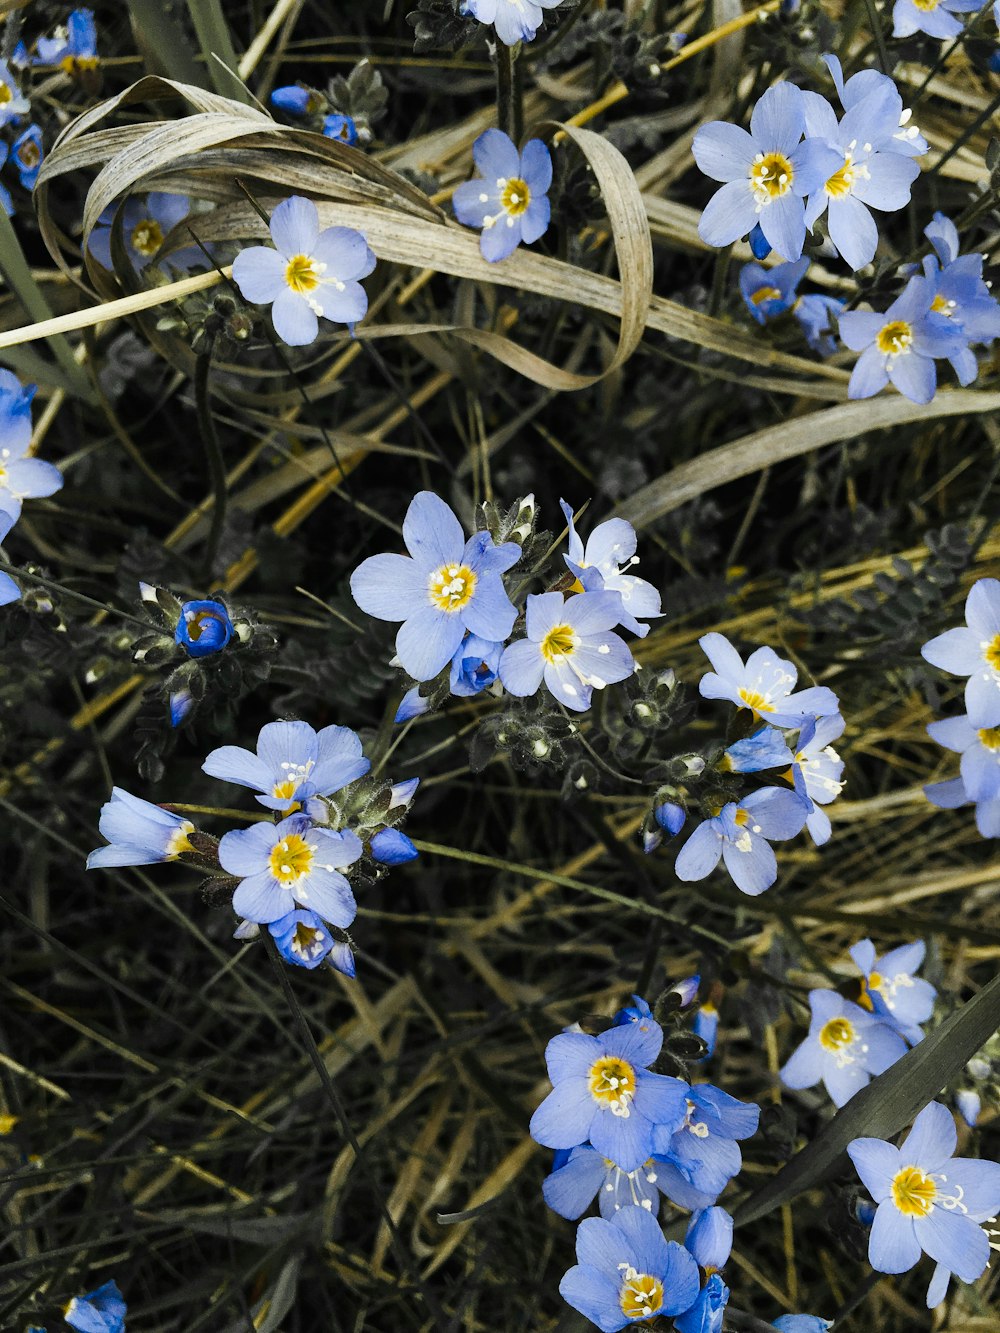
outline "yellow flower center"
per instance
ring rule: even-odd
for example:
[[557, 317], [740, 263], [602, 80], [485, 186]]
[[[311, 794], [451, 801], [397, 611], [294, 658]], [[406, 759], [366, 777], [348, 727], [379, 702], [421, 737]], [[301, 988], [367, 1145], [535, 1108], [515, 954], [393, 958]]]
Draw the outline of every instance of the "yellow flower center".
[[743, 808], [739, 808], [734, 817], [734, 823], [740, 827], [745, 827], [750, 818], [749, 812]]
[[509, 216], [521, 216], [529, 206], [531, 198], [530, 189], [524, 180], [519, 178], [509, 178], [502, 188], [500, 195], [501, 206]]
[[97, 57], [81, 57], [70, 55], [63, 58], [60, 62], [60, 68], [67, 74], [71, 76], [78, 76], [97, 69], [99, 62]]
[[913, 0], [916, 7], [924, 12], [933, 12], [938, 6], [941, 0]]
[[166, 859], [175, 859], [183, 853], [194, 850], [187, 835], [194, 831], [194, 824], [186, 820], [177, 827], [171, 836], [166, 849]]
[[285, 779], [287, 780], [274, 785], [272, 789], [272, 795], [275, 799], [290, 800], [294, 794], [299, 784], [297, 779]]
[[299, 922], [296, 926], [290, 946], [293, 952], [304, 958], [311, 958], [321, 951], [326, 939], [324, 932], [315, 927]]
[[850, 195], [853, 189], [856, 175], [868, 174], [866, 170], [853, 167], [852, 155], [847, 153], [843, 166], [825, 182], [825, 191], [830, 197], [838, 199]]
[[991, 751], [995, 751], [1000, 750], [1000, 726], [997, 727], [978, 730], [977, 735], [980, 742], [985, 748]]
[[744, 705], [757, 713], [767, 713], [774, 712], [774, 708], [760, 692], [751, 690], [741, 687], [737, 692]]
[[828, 1021], [821, 1030], [819, 1034], [819, 1042], [824, 1049], [831, 1052], [838, 1052], [844, 1047], [851, 1045], [855, 1039], [855, 1031], [853, 1026], [846, 1018], [836, 1018]]
[[151, 218], [145, 218], [139, 222], [133, 230], [131, 239], [133, 248], [142, 256], [149, 257], [157, 253], [163, 241], [163, 232], [158, 222]]
[[6, 83], [0, 82], [0, 106], [5, 105], [13, 100], [13, 94], [11, 89]]
[[759, 305], [768, 300], [781, 300], [781, 292], [776, 288], [772, 286], [765, 286], [751, 294], [751, 303], [755, 305]]
[[285, 280], [288, 287], [298, 294], [305, 294], [314, 290], [320, 284], [320, 271], [315, 260], [308, 256], [301, 254], [293, 257], [288, 263], [285, 272]]
[[18, 152], [18, 158], [22, 166], [30, 170], [40, 163], [41, 154], [38, 145], [32, 140], [28, 140], [21, 148]]
[[909, 1217], [923, 1217], [929, 1214], [937, 1197], [938, 1191], [934, 1181], [917, 1166], [907, 1166], [898, 1171], [894, 1177], [891, 1186], [893, 1201], [900, 1212]]
[[465, 607], [474, 595], [478, 577], [465, 565], [449, 564], [442, 566], [430, 576], [428, 587], [429, 598], [432, 604], [439, 610], [449, 613], [455, 612]]
[[651, 1275], [641, 1274], [627, 1265], [620, 1295], [620, 1309], [627, 1318], [648, 1318], [654, 1315], [661, 1309], [663, 1302], [663, 1286], [659, 1279]]
[[566, 623], [552, 627], [541, 641], [540, 650], [543, 657], [548, 663], [555, 663], [564, 658], [572, 655], [579, 643], [578, 637], [572, 627]]
[[773, 199], [782, 197], [791, 191], [794, 179], [794, 170], [788, 158], [778, 151], [766, 154], [756, 154], [749, 172], [750, 187], [759, 206], [769, 204]]
[[913, 338], [912, 326], [907, 321], [897, 320], [886, 324], [879, 332], [876, 338], [876, 346], [881, 353], [890, 356], [898, 355], [908, 352]]
[[292, 887], [304, 876], [309, 875], [315, 856], [315, 850], [300, 834], [290, 834], [274, 847], [269, 858], [269, 866], [272, 876], [281, 883], [283, 887]]
[[951, 318], [957, 304], [953, 301], [947, 299], [940, 293], [934, 297], [930, 308], [931, 312], [938, 313], [946, 317]]
[[997, 634], [986, 647], [984, 653], [984, 658], [987, 664], [995, 671], [1000, 671], [1000, 634]]
[[186, 620], [187, 637], [193, 642], [198, 642], [205, 630], [213, 628], [208, 622], [222, 623], [221, 617], [212, 611], [199, 611]]
[[604, 1108], [611, 1109], [614, 1114], [627, 1118], [629, 1114], [628, 1104], [635, 1092], [636, 1082], [635, 1072], [632, 1066], [621, 1058], [612, 1056], [601, 1056], [591, 1067], [588, 1077], [588, 1086], [592, 1097]]

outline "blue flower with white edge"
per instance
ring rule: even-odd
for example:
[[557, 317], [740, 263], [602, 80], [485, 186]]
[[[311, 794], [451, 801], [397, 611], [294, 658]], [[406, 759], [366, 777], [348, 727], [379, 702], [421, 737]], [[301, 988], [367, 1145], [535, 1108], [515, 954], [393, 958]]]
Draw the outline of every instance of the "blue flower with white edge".
[[727, 748], [721, 764], [723, 770], [750, 773], [765, 771], [776, 768], [788, 768], [794, 760], [781, 732], [775, 728], [764, 725], [751, 735], [746, 737]]
[[[4, 606], [20, 599], [22, 595], [20, 587], [6, 572], [0, 570], [0, 606]], [[16, 520], [14, 514], [7, 510], [0, 508], [0, 546], [5, 540]]]
[[[952, 809], [967, 805], [971, 801], [965, 789], [963, 780], [960, 776], [956, 778], [924, 787], [924, 794], [931, 803], [940, 808]], [[993, 838], [1000, 837], [1000, 797], [975, 803], [975, 815], [978, 831], [983, 838]]]
[[622, 600], [622, 613], [619, 624], [639, 637], [645, 637], [650, 628], [636, 617], [652, 618], [661, 615], [660, 594], [651, 583], [624, 572], [640, 560], [636, 553], [637, 540], [634, 528], [625, 519], [610, 519], [596, 525], [585, 545], [575, 530], [572, 508], [563, 499], [559, 502], [569, 528], [569, 553], [563, 557], [566, 564], [581, 585], [575, 590], [619, 592]]
[[532, 1115], [529, 1132], [536, 1142], [548, 1147], [567, 1150], [589, 1141], [595, 1149], [626, 1172], [635, 1170], [651, 1157], [653, 1133], [657, 1125], [675, 1126], [683, 1120], [687, 1085], [678, 1079], [653, 1073], [646, 1068], [659, 1056], [663, 1035], [658, 1024], [616, 1026], [598, 1036], [564, 1031], [550, 1040], [546, 1048], [546, 1064], [554, 1088]]
[[990, 1257], [989, 1239], [975, 1218], [994, 1217], [1000, 1209], [1000, 1164], [980, 1159], [955, 1158], [957, 1135], [952, 1113], [940, 1103], [932, 1102], [919, 1113], [900, 1148], [876, 1138], [857, 1138], [846, 1148], [860, 1178], [878, 1205], [869, 1238], [869, 1263], [878, 1272], [897, 1274], [913, 1268], [923, 1252], [963, 1281], [972, 1282], [982, 1274]]
[[13, 372], [0, 368], [0, 509], [9, 511], [16, 520], [21, 511], [21, 503], [24, 499], [45, 498], [57, 492], [63, 485], [62, 473], [57, 467], [40, 459], [27, 457], [32, 435], [31, 405], [36, 389], [35, 385], [23, 386]]
[[879, 957], [871, 940], [865, 939], [850, 948], [850, 956], [862, 975], [862, 988], [858, 1003], [870, 1012], [892, 1024], [912, 1045], [922, 1039], [923, 1033], [918, 1025], [930, 1019], [936, 998], [936, 990], [930, 983], [913, 975], [924, 961], [926, 947], [923, 940], [900, 946]]
[[698, 233], [708, 245], [723, 247], [745, 236], [759, 226], [767, 243], [787, 261], [800, 258], [805, 238], [804, 198], [819, 188], [842, 164], [838, 152], [819, 140], [803, 140], [806, 126], [802, 92], [793, 84], [781, 82], [768, 89], [758, 101], [751, 116], [750, 133], [728, 122], [714, 121], [700, 127], [693, 138], [693, 154], [700, 169], [711, 178], [725, 183], [709, 202], [699, 222]]
[[552, 1171], [543, 1182], [543, 1196], [548, 1206], [559, 1215], [571, 1221], [581, 1217], [596, 1197], [603, 1217], [612, 1218], [624, 1208], [634, 1205], [639, 1206], [656, 1215], [660, 1200], [659, 1163], [652, 1157], [631, 1171], [624, 1171], [586, 1143], [571, 1150], [562, 1150], [556, 1153]]
[[0, 58], [0, 127], [21, 116], [29, 114], [31, 109], [30, 102], [21, 92], [17, 82], [7, 63]]
[[392, 784], [390, 790], [390, 810], [409, 806], [420, 784], [420, 778], [413, 778]]
[[832, 803], [842, 791], [844, 763], [830, 744], [843, 733], [845, 726], [843, 718], [838, 714], [816, 719], [807, 719], [800, 730], [791, 771], [795, 790], [813, 806], [806, 820], [806, 827], [816, 846], [824, 845], [830, 838], [832, 829], [829, 816], [817, 806]]
[[413, 842], [399, 830], [394, 828], [386, 828], [381, 830], [372, 837], [370, 847], [372, 857], [380, 863], [391, 866], [405, 863], [419, 857], [419, 852]]
[[883, 1019], [829, 990], [817, 989], [810, 992], [811, 1021], [808, 1035], [779, 1072], [786, 1087], [797, 1089], [812, 1087], [821, 1080], [835, 1105], [842, 1106], [874, 1076], [881, 1074], [905, 1054], [907, 1047], [902, 1037]]
[[324, 136], [349, 146], [356, 145], [359, 137], [356, 125], [352, 117], [338, 113], [331, 113], [324, 118], [322, 132]]
[[726, 1264], [731, 1254], [734, 1228], [733, 1217], [720, 1206], [712, 1206], [703, 1210], [699, 1210], [691, 1217], [685, 1237], [684, 1244], [703, 1270], [719, 1270]]
[[975, 802], [990, 801], [1000, 796], [1000, 726], [976, 729], [971, 723], [967, 715], [935, 721], [927, 726], [928, 734], [942, 746], [961, 755], [960, 770], [966, 796]]
[[846, 303], [843, 299], [815, 293], [807, 293], [799, 298], [793, 307], [792, 312], [810, 348], [824, 356], [831, 356], [837, 350], [831, 316], [839, 317]]
[[827, 211], [830, 240], [852, 269], [857, 270], [872, 262], [878, 243], [878, 228], [869, 208], [891, 213], [905, 207], [909, 200], [911, 187], [921, 170], [914, 159], [890, 150], [880, 152], [880, 144], [891, 144], [897, 125], [902, 100], [890, 79], [853, 104], [838, 124], [836, 112], [825, 98], [815, 93], [803, 92], [807, 135], [834, 147], [842, 157], [837, 169], [810, 195], [805, 208], [805, 223], [812, 231], [818, 218]]
[[678, 854], [674, 871], [683, 882], [695, 882], [706, 878], [718, 865], [721, 858], [738, 889], [756, 897], [772, 886], [777, 878], [777, 861], [769, 842], [791, 839], [803, 829], [810, 808], [797, 793], [784, 788], [764, 787], [751, 793], [739, 802], [729, 802], [716, 815], [705, 820], [693, 832]]
[[682, 1314], [675, 1317], [674, 1325], [678, 1333], [722, 1333], [725, 1309], [730, 1295], [729, 1289], [718, 1273], [712, 1273], [692, 1306]]
[[461, 524], [450, 507], [433, 492], [423, 491], [413, 497], [403, 522], [403, 539], [410, 556], [380, 554], [368, 558], [353, 572], [350, 582], [353, 599], [362, 610], [379, 619], [403, 622], [396, 636], [396, 652], [402, 666], [417, 682], [431, 680], [451, 661], [468, 632], [488, 641], [503, 641], [509, 636], [517, 613], [505, 590], [501, 575], [518, 562], [522, 550], [515, 542], [496, 546], [487, 531], [479, 531], [466, 541]]
[[32, 63], [39, 65], [61, 64], [65, 72], [73, 74], [81, 70], [95, 67], [97, 62], [97, 29], [92, 9], [81, 8], [71, 12], [64, 28], [58, 29], [52, 38], [39, 38], [36, 47], [37, 53]]
[[832, 1327], [832, 1322], [817, 1316], [806, 1314], [790, 1314], [781, 1316], [771, 1321], [774, 1327], [782, 1333], [824, 1333]]
[[326, 923], [312, 910], [296, 909], [268, 925], [268, 929], [281, 956], [291, 964], [313, 970], [325, 960], [334, 948], [335, 941]]
[[579, 712], [589, 708], [593, 690], [625, 679], [635, 671], [635, 662], [625, 642], [610, 629], [620, 623], [622, 602], [619, 592], [586, 592], [566, 598], [556, 592], [528, 596], [526, 608], [526, 638], [507, 646], [500, 660], [499, 676], [506, 690], [519, 698], [536, 694], [543, 681], [549, 691], [562, 705]]
[[[158, 254], [166, 237], [190, 212], [190, 200], [188, 196], [173, 193], [151, 192], [144, 201], [135, 197], [129, 198], [124, 205], [122, 228], [123, 239], [128, 256], [136, 270], [143, 270]], [[112, 270], [111, 241], [112, 227], [120, 205], [113, 204], [104, 210], [88, 238], [87, 247], [90, 254], [106, 269]]]
[[454, 192], [452, 202], [456, 218], [462, 225], [481, 229], [480, 250], [486, 261], [496, 262], [508, 257], [522, 241], [529, 244], [539, 239], [547, 229], [550, 221], [550, 204], [547, 195], [552, 179], [552, 165], [550, 151], [540, 139], [528, 140], [520, 154], [512, 139], [496, 128], [487, 130], [476, 139], [471, 153], [481, 177], [460, 184]]
[[678, 1206], [695, 1210], [709, 1208], [743, 1166], [739, 1141], [751, 1137], [758, 1129], [760, 1109], [756, 1104], [743, 1102], [708, 1083], [690, 1086], [686, 1091], [684, 1119], [680, 1125], [671, 1130], [669, 1126], [657, 1127], [653, 1137], [659, 1188]]
[[464, 0], [459, 11], [486, 25], [493, 25], [498, 39], [508, 46], [513, 46], [522, 41], [531, 41], [543, 20], [543, 10], [557, 8], [562, 0]]
[[775, 318], [791, 309], [795, 303], [797, 286], [809, 268], [811, 261], [807, 256], [793, 262], [779, 264], [768, 270], [758, 263], [744, 263], [739, 276], [739, 288], [747, 309], [756, 322], [762, 325], [769, 319]]
[[317, 112], [322, 108], [317, 92], [300, 84], [279, 87], [273, 90], [270, 96], [271, 105], [290, 115], [299, 116]]
[[233, 896], [233, 910], [240, 916], [264, 925], [279, 920], [297, 907], [308, 908], [333, 925], [346, 929], [356, 915], [356, 904], [349, 884], [342, 871], [360, 858], [363, 848], [356, 834], [349, 830], [338, 832], [316, 827], [304, 815], [293, 815], [277, 824], [259, 823], [247, 829], [229, 831], [220, 841], [218, 853], [222, 869], [241, 880]]
[[191, 821], [115, 787], [108, 802], [103, 805], [98, 829], [110, 845], [91, 852], [87, 858], [87, 869], [104, 867], [145, 865], [176, 859], [182, 854], [193, 850], [187, 836], [196, 830]]
[[880, 152], [892, 151], [911, 157], [922, 155], [928, 151], [928, 143], [913, 123], [911, 110], [903, 107], [902, 99], [891, 77], [871, 68], [862, 69], [845, 81], [839, 59], [834, 54], [825, 54], [823, 59], [828, 68], [845, 111], [849, 111], [859, 102], [879, 90], [890, 89], [898, 100], [898, 114], [896, 128], [886, 137], [881, 137], [873, 143], [873, 148]]
[[944, 40], [956, 37], [963, 31], [963, 26], [954, 15], [975, 12], [982, 8], [980, 0], [937, 0], [929, 6], [925, 0], [918, 4], [916, 0], [896, 0], [893, 9], [893, 36], [900, 38], [919, 32]]
[[202, 770], [211, 776], [247, 787], [259, 794], [256, 798], [260, 804], [272, 810], [288, 812], [311, 797], [332, 795], [370, 770], [370, 761], [362, 754], [362, 743], [356, 733], [346, 727], [330, 725], [317, 732], [304, 721], [282, 721], [265, 724], [260, 730], [255, 753], [237, 746], [224, 746], [212, 751], [202, 765]]
[[577, 1264], [563, 1276], [558, 1290], [566, 1301], [605, 1333], [610, 1333], [658, 1315], [671, 1316], [690, 1308], [697, 1298], [699, 1289], [697, 1264], [686, 1250], [675, 1242], [667, 1242], [656, 1219], [643, 1207], [630, 1206], [622, 1209], [613, 1219], [588, 1218], [578, 1228], [576, 1246]]
[[504, 645], [503, 640], [487, 640], [470, 633], [459, 646], [452, 659], [450, 671], [450, 692], [456, 697], [472, 697], [491, 687], [498, 677], [499, 664]]
[[320, 230], [317, 206], [310, 200], [294, 195], [277, 206], [270, 219], [270, 234], [275, 248], [255, 245], [238, 253], [233, 265], [233, 278], [245, 299], [255, 304], [271, 305], [271, 316], [276, 335], [289, 346], [311, 345], [318, 335], [320, 316], [353, 328], [367, 313], [368, 299], [360, 280], [370, 275], [376, 266], [376, 257], [360, 232], [341, 226]]
[[420, 694], [419, 685], [414, 685], [406, 692], [397, 709], [394, 720], [397, 724], [407, 722], [428, 712], [430, 706], [429, 700]]
[[182, 602], [181, 614], [175, 629], [175, 642], [182, 647], [189, 657], [198, 658], [212, 655], [224, 649], [233, 635], [234, 628], [226, 607], [220, 602], [209, 599]]
[[844, 313], [839, 318], [840, 337], [848, 348], [861, 353], [852, 372], [848, 387], [848, 397], [856, 400], [874, 396], [891, 382], [900, 393], [920, 405], [933, 400], [937, 385], [935, 358], [949, 357], [960, 350], [962, 343], [961, 331], [950, 325], [945, 316], [931, 310], [935, 292], [925, 278], [917, 276], [910, 279], [904, 291], [884, 313], [857, 310]]
[[15, 141], [11, 150], [11, 158], [19, 173], [20, 184], [27, 189], [33, 189], [43, 162], [42, 133], [38, 125], [30, 125]]
[[124, 1317], [127, 1312], [127, 1306], [116, 1281], [112, 1280], [81, 1297], [74, 1297], [65, 1308], [63, 1316], [67, 1324], [80, 1333], [125, 1333]]
[[779, 658], [769, 646], [756, 649], [745, 662], [724, 635], [713, 632], [699, 638], [699, 643], [714, 669], [702, 677], [698, 688], [703, 698], [727, 699], [740, 707], [749, 708], [763, 720], [779, 727], [798, 727], [806, 718], [831, 715], [840, 709], [836, 695], [828, 687], [811, 687], [793, 694], [798, 677], [797, 669], [790, 661]]
[[693, 1032], [705, 1042], [707, 1048], [704, 1059], [709, 1059], [714, 1054], [717, 1038], [719, 1023], [719, 1012], [715, 1005], [709, 1001], [698, 1007], [694, 1015], [692, 1026]]
[[965, 692], [965, 702], [969, 723], [978, 730], [1000, 726], [1000, 580], [990, 578], [977, 580], [970, 590], [965, 603], [966, 626], [951, 629], [922, 645], [921, 655], [933, 665], [952, 674], [969, 677]]

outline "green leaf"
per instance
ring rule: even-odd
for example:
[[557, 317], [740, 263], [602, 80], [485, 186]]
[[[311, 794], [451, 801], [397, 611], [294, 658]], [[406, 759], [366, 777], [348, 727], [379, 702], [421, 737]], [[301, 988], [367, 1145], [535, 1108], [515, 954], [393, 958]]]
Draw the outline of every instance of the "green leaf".
[[219, 0], [188, 0], [188, 7], [206, 65], [207, 74], [212, 87], [221, 95], [250, 104], [253, 100], [237, 73], [238, 61], [226, 20]]
[[849, 1143], [857, 1137], [868, 1136], [889, 1139], [914, 1120], [916, 1115], [1000, 1027], [1000, 979], [999, 975], [894, 1065], [848, 1101], [810, 1144], [794, 1156], [783, 1169], [736, 1210], [734, 1220], [738, 1226], [753, 1222], [812, 1187], [831, 1172]]

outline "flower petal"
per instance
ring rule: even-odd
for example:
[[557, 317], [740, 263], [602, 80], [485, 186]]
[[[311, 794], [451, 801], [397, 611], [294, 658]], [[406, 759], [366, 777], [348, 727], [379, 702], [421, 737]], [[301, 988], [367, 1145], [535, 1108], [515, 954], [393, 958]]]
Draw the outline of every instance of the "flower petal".
[[272, 323], [277, 336], [289, 346], [304, 346], [314, 342], [318, 334], [318, 318], [303, 296], [286, 287], [273, 302], [271, 309]]
[[427, 573], [411, 558], [395, 554], [385, 553], [370, 557], [363, 561], [351, 575], [350, 584], [353, 599], [362, 610], [379, 619], [391, 621], [402, 621], [413, 615], [416, 608], [428, 605]]
[[460, 616], [443, 612], [432, 606], [423, 606], [404, 622], [396, 635], [396, 650], [404, 669], [418, 682], [430, 680], [447, 665], [464, 637], [464, 628]]
[[233, 264], [233, 277], [245, 299], [256, 304], [270, 304], [287, 289], [285, 275], [287, 260], [275, 250], [265, 246], [255, 246], [239, 252]]
[[271, 236], [278, 251], [287, 259], [302, 255], [311, 256], [319, 233], [318, 211], [312, 201], [300, 196], [293, 196], [279, 204], [271, 216], [270, 227]]

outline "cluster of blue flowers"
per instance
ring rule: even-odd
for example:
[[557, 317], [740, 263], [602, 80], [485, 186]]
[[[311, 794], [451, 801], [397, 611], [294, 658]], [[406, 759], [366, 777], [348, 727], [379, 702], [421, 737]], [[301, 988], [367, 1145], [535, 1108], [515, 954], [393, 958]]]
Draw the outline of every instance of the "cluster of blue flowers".
[[364, 125], [359, 127], [351, 116], [330, 110], [328, 101], [319, 91], [301, 83], [276, 88], [272, 93], [270, 100], [272, 105], [310, 128], [316, 128], [326, 137], [352, 147], [371, 138], [370, 130]]
[[[610, 1028], [592, 1037], [575, 1025], [548, 1041], [545, 1060], [553, 1089], [533, 1114], [529, 1131], [537, 1143], [557, 1150], [552, 1171], [543, 1184], [544, 1199], [556, 1214], [578, 1220], [597, 1197], [601, 1217], [586, 1218], [577, 1228], [576, 1262], [559, 1282], [563, 1298], [605, 1333], [662, 1316], [671, 1317], [679, 1333], [720, 1333], [730, 1292], [721, 1273], [733, 1246], [733, 1219], [716, 1201], [743, 1165], [739, 1143], [757, 1132], [760, 1107], [740, 1101], [709, 1083], [692, 1084], [654, 1070], [664, 1042], [664, 1031], [641, 996], [634, 996], [631, 1005], [617, 1013]], [[661, 1197], [690, 1215], [683, 1245], [666, 1239], [659, 1221]], [[774, 1327], [793, 1333], [829, 1326], [814, 1316], [796, 1315], [779, 1318]], [[672, 989], [685, 1008], [695, 997], [697, 977]]]
[[953, 809], [974, 802], [977, 829], [984, 838], [1000, 838], [1000, 581], [990, 578], [978, 580], [970, 590], [965, 604], [966, 626], [948, 630], [922, 646], [921, 653], [928, 662], [954, 675], [968, 677], [965, 689], [965, 714], [931, 723], [928, 728], [929, 735], [942, 746], [961, 755], [959, 777], [926, 786], [925, 793], [934, 806]]
[[233, 884], [232, 906], [239, 920], [235, 938], [252, 939], [266, 926], [282, 957], [289, 963], [311, 969], [324, 962], [350, 977], [356, 968], [347, 929], [358, 911], [347, 872], [367, 854], [371, 861], [390, 866], [414, 859], [418, 853], [413, 843], [396, 826], [412, 801], [419, 779], [396, 784], [365, 779], [371, 766], [357, 734], [342, 726], [327, 726], [318, 733], [304, 721], [280, 721], [262, 727], [255, 752], [229, 745], [210, 752], [202, 767], [208, 775], [249, 788], [274, 817], [225, 834], [218, 843], [182, 815], [115, 788], [101, 812], [100, 831], [110, 844], [89, 854], [87, 869], [142, 865], [181, 859]]
[[936, 992], [929, 982], [914, 975], [923, 962], [926, 950], [923, 940], [901, 946], [879, 957], [871, 940], [865, 939], [851, 948], [850, 955], [861, 976], [856, 1003], [831, 989], [815, 989], [809, 995], [811, 1017], [808, 1035], [780, 1071], [784, 1084], [793, 1089], [809, 1088], [821, 1081], [836, 1107], [842, 1106], [858, 1091], [893, 1064], [924, 1036], [920, 1025], [932, 1016]]
[[[62, 488], [63, 478], [59, 468], [42, 460], [28, 456], [32, 434], [31, 404], [36, 390], [36, 385], [23, 386], [12, 372], [0, 368], [0, 544], [4, 541], [20, 516], [24, 499], [47, 498]], [[21, 589], [6, 572], [0, 571], [0, 607], [21, 599]]]

